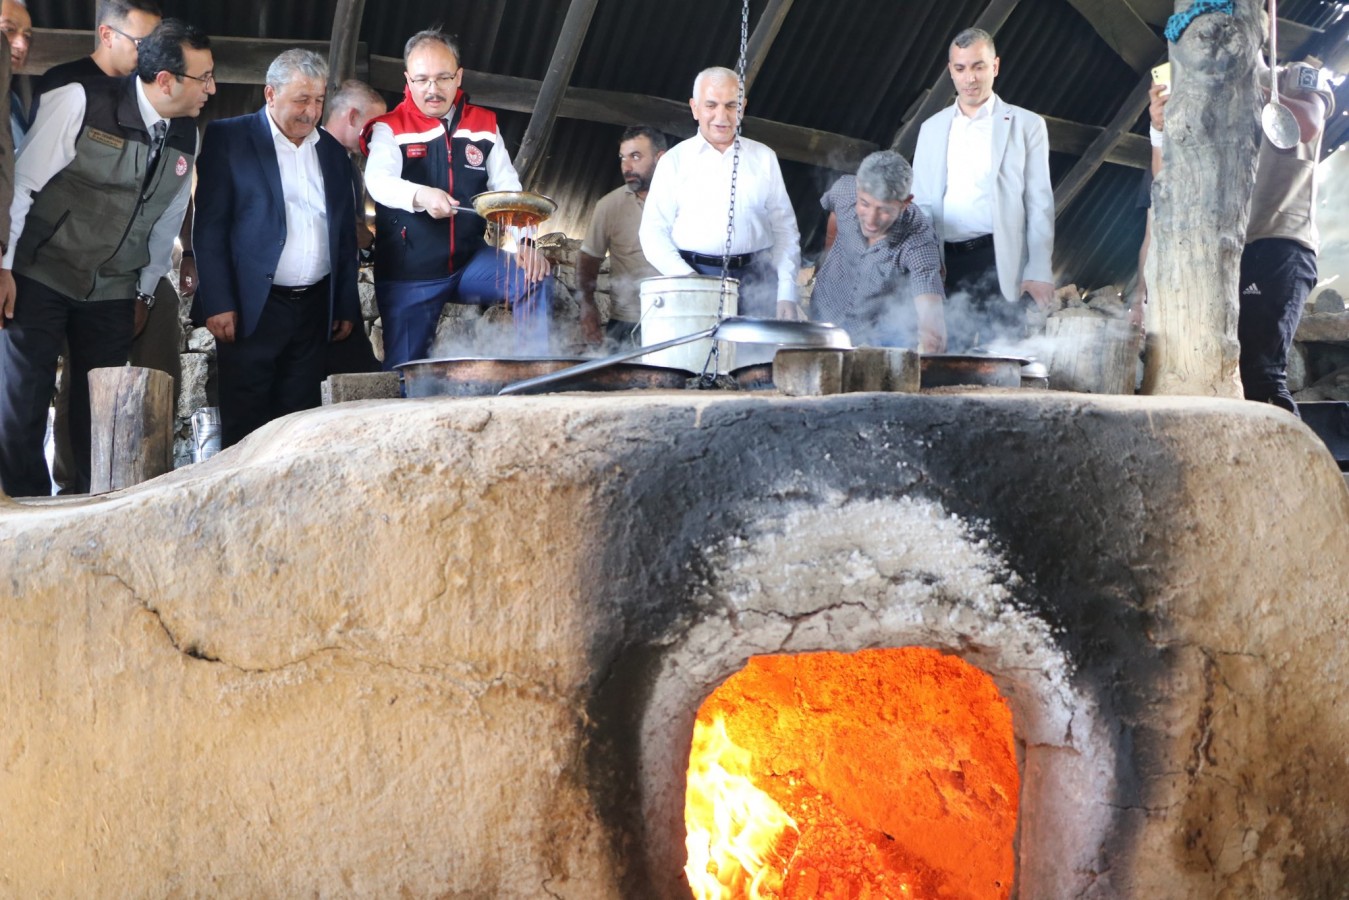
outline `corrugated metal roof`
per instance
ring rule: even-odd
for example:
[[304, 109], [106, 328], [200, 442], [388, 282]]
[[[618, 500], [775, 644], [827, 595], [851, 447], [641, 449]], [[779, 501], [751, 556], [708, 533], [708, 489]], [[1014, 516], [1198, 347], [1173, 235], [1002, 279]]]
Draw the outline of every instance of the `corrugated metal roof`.
[[[987, 0], [933, 0], [902, 4], [887, 0], [849, 0], [845, 3], [795, 0], [748, 99], [753, 116], [888, 145], [909, 112], [942, 71], [949, 38], [980, 15]], [[572, 77], [573, 86], [685, 100], [695, 73], [709, 64], [734, 65], [739, 39], [740, 4], [723, 0], [688, 0], [682, 3], [599, 0]], [[1002, 63], [996, 90], [1004, 99], [1048, 116], [1098, 126], [1106, 126], [1139, 78], [1066, 0], [1021, 0], [996, 38]], [[366, 3], [360, 37], [373, 55], [399, 57], [408, 35], [438, 24], [458, 35], [466, 67], [479, 71], [542, 80], [569, 5], [561, 0], [404, 0], [396, 3]], [[1136, 205], [1140, 171], [1105, 164], [1058, 220], [1055, 263], [1062, 276], [1088, 286], [1121, 281], [1132, 275], [1144, 217]], [[620, 184], [615, 154], [621, 127], [563, 118], [558, 122], [540, 168], [537, 184], [560, 203], [559, 213], [546, 227], [580, 237], [597, 198]], [[163, 0], [166, 13], [190, 19], [213, 35], [327, 40], [336, 0], [249, 0], [227, 4]], [[807, 260], [820, 248], [824, 219], [817, 200], [838, 174], [825, 158], [817, 166], [783, 161], [783, 172], [797, 213]], [[36, 26], [87, 29], [93, 4], [88, 0], [32, 0]], [[1340, 4], [1327, 0], [1283, 0], [1280, 17], [1324, 29], [1340, 15]], [[227, 84], [207, 108], [210, 118], [252, 111], [261, 103], [261, 89]], [[499, 118], [508, 148], [517, 152], [529, 114], [503, 111]], [[1073, 166], [1076, 157], [1051, 154], [1051, 169], [1057, 181]], [[768, 1], [751, 0], [751, 31]], [[1156, 32], [1165, 9], [1156, 3], [1148, 14]], [[1142, 116], [1133, 130], [1146, 131]]]

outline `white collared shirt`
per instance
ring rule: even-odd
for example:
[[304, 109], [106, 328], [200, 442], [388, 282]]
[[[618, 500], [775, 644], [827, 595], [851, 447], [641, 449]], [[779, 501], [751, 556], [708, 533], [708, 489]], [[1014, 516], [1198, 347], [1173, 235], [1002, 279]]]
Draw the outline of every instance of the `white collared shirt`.
[[268, 111], [267, 118], [276, 152], [285, 204], [286, 236], [273, 283], [279, 286], [302, 287], [314, 284], [330, 273], [331, 263], [328, 242], [327, 209], [323, 177], [317, 154], [318, 128], [311, 131], [298, 146], [282, 133]]
[[[12, 269], [17, 245], [35, 194], [76, 158], [75, 144], [82, 128], [88, 98], [83, 85], [72, 83], [44, 93], [36, 121], [32, 125], [15, 160], [15, 184], [11, 212], [11, 231], [9, 244], [3, 259], [4, 269]], [[186, 178], [177, 194], [154, 225], [148, 239], [150, 261], [141, 271], [138, 288], [142, 293], [153, 294], [161, 277], [168, 273], [172, 265], [172, 252], [191, 194], [192, 178]], [[163, 120], [145, 95], [145, 84], [135, 78], [137, 105], [147, 131], [152, 134], [154, 124]]]
[[[695, 272], [679, 254], [679, 250], [720, 257], [725, 249], [734, 150], [718, 151], [698, 133], [669, 150], [658, 162], [644, 208], [639, 235], [644, 256], [663, 275], [685, 275]], [[778, 275], [778, 301], [795, 302], [797, 292], [796, 275], [799, 265], [799, 232], [793, 207], [787, 194], [776, 154], [763, 144], [741, 136], [741, 149], [736, 181], [736, 206], [730, 254], [735, 255], [771, 250], [774, 267]]]
[[964, 115], [958, 104], [952, 120], [947, 146], [946, 186], [942, 210], [944, 229], [943, 240], [950, 242], [962, 241], [993, 233], [994, 226], [993, 191], [993, 111], [997, 96], [991, 96], [972, 117]]

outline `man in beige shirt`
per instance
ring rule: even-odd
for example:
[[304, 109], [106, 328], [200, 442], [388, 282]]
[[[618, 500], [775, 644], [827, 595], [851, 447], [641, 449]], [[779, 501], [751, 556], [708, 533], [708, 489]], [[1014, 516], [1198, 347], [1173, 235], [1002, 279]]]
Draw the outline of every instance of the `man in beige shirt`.
[[[578, 285], [580, 292], [581, 323], [585, 340], [592, 345], [602, 343], [606, 338], [617, 343], [641, 341], [637, 331], [640, 315], [639, 281], [660, 274], [647, 260], [642, 251], [639, 232], [644, 206], [656, 165], [667, 149], [666, 136], [649, 125], [630, 126], [622, 135], [619, 149], [620, 167], [625, 184], [607, 194], [598, 202], [578, 260]], [[599, 268], [606, 252], [611, 259], [610, 284], [611, 303], [609, 321], [602, 330], [594, 296]]]

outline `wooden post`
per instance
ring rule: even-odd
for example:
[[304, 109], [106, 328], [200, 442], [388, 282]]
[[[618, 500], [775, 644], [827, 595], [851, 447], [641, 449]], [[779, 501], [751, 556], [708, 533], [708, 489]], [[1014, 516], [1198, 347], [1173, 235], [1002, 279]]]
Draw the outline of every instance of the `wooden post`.
[[128, 487], [169, 471], [172, 465], [174, 397], [172, 376], [157, 370], [125, 366], [90, 370], [89, 377], [91, 428], [91, 494], [97, 494]]
[[516, 166], [522, 185], [529, 190], [539, 169], [582, 45], [598, 0], [571, 0], [551, 61], [539, 92], [537, 104], [527, 126], [516, 161]]
[[[1154, 306], [1143, 393], [1242, 397], [1238, 368], [1238, 277], [1257, 159], [1260, 107], [1254, 75], [1262, 34], [1257, 0], [1237, 0], [1235, 15], [1208, 14], [1197, 17], [1171, 51], [1173, 89], [1166, 113], [1164, 166], [1154, 185], [1154, 221], [1151, 248], [1156, 260], [1156, 276], [1149, 279], [1150, 301]], [[1178, 10], [1190, 5], [1180, 0]]]

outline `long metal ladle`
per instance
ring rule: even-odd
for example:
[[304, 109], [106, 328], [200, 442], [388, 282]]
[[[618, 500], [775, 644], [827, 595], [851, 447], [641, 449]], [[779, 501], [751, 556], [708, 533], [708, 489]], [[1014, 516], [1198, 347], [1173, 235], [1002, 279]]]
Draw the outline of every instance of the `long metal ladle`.
[[707, 338], [738, 343], [764, 344], [803, 349], [853, 349], [848, 332], [839, 326], [825, 323], [744, 317], [727, 317], [712, 328], [659, 343], [634, 349], [507, 385], [499, 391], [499, 395], [522, 393], [543, 385], [555, 383], [645, 355]]
[[1276, 0], [1269, 0], [1269, 28], [1270, 100], [1262, 109], [1261, 119], [1263, 131], [1266, 137], [1273, 146], [1281, 150], [1291, 149], [1299, 142], [1300, 128], [1291, 110], [1280, 103], [1278, 93], [1277, 38], [1277, 11]]

